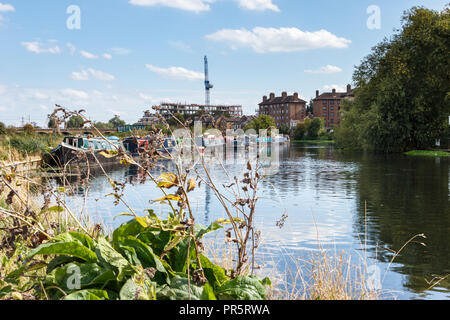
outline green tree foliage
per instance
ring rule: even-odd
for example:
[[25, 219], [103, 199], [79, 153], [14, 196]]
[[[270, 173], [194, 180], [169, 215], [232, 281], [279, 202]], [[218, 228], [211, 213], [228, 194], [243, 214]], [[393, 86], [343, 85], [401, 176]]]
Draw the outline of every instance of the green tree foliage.
[[5, 135], [7, 131], [6, 132], [6, 127], [4, 123], [2, 122], [0, 122], [0, 135]]
[[266, 129], [268, 130], [273, 127], [275, 128], [276, 126], [274, 119], [270, 116], [266, 115], [260, 115], [259, 117], [255, 119], [248, 123], [244, 130], [253, 129], [259, 134], [259, 130], [263, 130]]
[[[177, 113], [173, 115], [176, 119], [175, 120], [172, 116], [168, 121], [168, 123], [171, 127], [172, 126], [176, 127], [180, 125], [180, 122], [183, 123], [185, 122], [185, 118], [182, 113]], [[178, 120], [178, 121], [176, 120], [177, 118]]]
[[305, 138], [311, 121], [309, 118], [306, 118], [304, 122], [298, 124], [294, 132], [294, 139], [297, 140], [301, 140]]
[[429, 147], [448, 130], [448, 118], [450, 111], [449, 49], [450, 45], [450, 11], [448, 7], [441, 12], [434, 11], [423, 8], [415, 7], [405, 13], [402, 20], [403, 28], [391, 39], [387, 39], [377, 45], [355, 70], [353, 78], [357, 88], [354, 101], [347, 101], [343, 106], [343, 118], [340, 127], [336, 129], [336, 142], [345, 147], [357, 147], [388, 152], [398, 152], [410, 149], [420, 149]]
[[321, 118], [314, 118], [309, 125], [309, 126], [307, 130], [307, 138], [310, 139], [314, 139], [312, 140], [318, 139], [323, 130], [324, 126], [324, 120]]
[[49, 127], [47, 128], [51, 128], [49, 129], [55, 128], [56, 123], [54, 119], [52, 118], [50, 118], [47, 126]]
[[115, 128], [117, 128], [121, 126], [125, 126], [126, 124], [126, 123], [123, 119], [122, 121], [118, 115], [116, 115], [111, 119], [110, 118], [109, 123], [110, 127]]
[[70, 128], [74, 129], [78, 128], [82, 128], [84, 124], [84, 121], [82, 117], [78, 115], [75, 115], [71, 117], [67, 123], [67, 127]]
[[33, 125], [29, 124], [25, 124], [23, 128], [23, 132], [24, 131], [26, 135], [33, 135], [35, 133], [35, 129]]
[[279, 129], [279, 133], [282, 134], [289, 135], [290, 133], [290, 128], [288, 126], [284, 125], [282, 126], [281, 126], [277, 129]]

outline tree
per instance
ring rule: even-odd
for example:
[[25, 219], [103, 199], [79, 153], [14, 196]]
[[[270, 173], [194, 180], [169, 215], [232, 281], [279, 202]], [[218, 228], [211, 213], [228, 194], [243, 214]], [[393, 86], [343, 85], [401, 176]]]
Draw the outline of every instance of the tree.
[[288, 135], [290, 134], [290, 130], [289, 126], [283, 125], [278, 128], [279, 129], [279, 133], [282, 134]]
[[24, 131], [26, 135], [33, 135], [35, 133], [35, 129], [32, 124], [27, 123], [27, 124], [24, 125], [23, 130]]
[[6, 127], [4, 123], [2, 122], [0, 122], [0, 135], [5, 135], [6, 133]]
[[439, 139], [447, 129], [450, 110], [450, 90], [448, 49], [450, 45], [450, 11], [448, 7], [441, 12], [415, 7], [404, 13], [402, 20], [402, 29], [390, 39], [386, 39], [375, 47], [356, 69], [352, 78], [356, 85], [354, 101], [345, 104], [341, 126], [335, 130], [337, 142], [345, 147], [353, 147], [357, 145], [361, 147], [386, 152], [399, 152], [407, 150], [428, 148], [434, 144], [435, 139]]
[[49, 129], [54, 129], [56, 124], [56, 122], [52, 117], [50, 120], [49, 118], [48, 124], [49, 125], [47, 125]]
[[294, 132], [294, 139], [296, 140], [300, 140], [304, 139], [308, 131], [308, 129], [311, 123], [311, 120], [308, 118], [307, 117], [304, 121], [304, 122], [298, 124]]
[[311, 140], [317, 139], [319, 138], [321, 131], [324, 127], [324, 120], [321, 118], [314, 118], [309, 125], [309, 126], [307, 129], [307, 135], [308, 139], [313, 139]]
[[117, 115], [115, 115], [111, 120], [110, 118], [109, 123], [113, 128], [117, 128], [121, 126], [125, 126], [126, 124], [126, 122], [120, 119], [121, 118]]
[[81, 116], [77, 115], [74, 115], [70, 117], [67, 123], [67, 128], [73, 129], [82, 128], [84, 125], [84, 120]]
[[306, 108], [306, 114], [311, 113], [309, 114], [313, 114], [313, 100], [312, 98]]
[[262, 130], [267, 129], [269, 134], [271, 127], [275, 128], [276, 126], [274, 119], [270, 116], [266, 115], [261, 115], [257, 118], [256, 118], [247, 124], [247, 126], [243, 130], [254, 129], [258, 134], [260, 130]]
[[[180, 121], [181, 123], [185, 123], [185, 117], [180, 113], [176, 113], [168, 120], [168, 124], [171, 126], [172, 126], [176, 127], [180, 125]], [[178, 118], [178, 122], [177, 120]]]

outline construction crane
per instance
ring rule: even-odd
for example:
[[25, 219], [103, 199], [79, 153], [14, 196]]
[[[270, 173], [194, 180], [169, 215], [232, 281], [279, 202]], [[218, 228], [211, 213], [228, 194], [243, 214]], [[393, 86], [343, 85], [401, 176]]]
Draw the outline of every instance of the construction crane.
[[207, 56], [204, 57], [205, 65], [205, 84], [206, 96], [206, 100], [205, 104], [207, 107], [210, 106], [210, 91], [214, 86], [210, 83], [209, 78], [208, 65], [208, 61]]

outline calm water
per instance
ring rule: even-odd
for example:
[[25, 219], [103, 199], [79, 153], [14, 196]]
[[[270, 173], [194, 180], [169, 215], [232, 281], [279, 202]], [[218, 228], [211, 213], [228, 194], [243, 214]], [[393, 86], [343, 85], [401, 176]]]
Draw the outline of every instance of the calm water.
[[[367, 253], [370, 265], [379, 267], [383, 281], [383, 290], [389, 290], [383, 297], [403, 299], [450, 299], [450, 278], [430, 291], [428, 282], [435, 277], [450, 274], [450, 160], [443, 158], [409, 158], [402, 155], [389, 156], [358, 153], [344, 153], [329, 146], [293, 144], [282, 149], [279, 174], [268, 177], [261, 185], [257, 222], [264, 239], [258, 255], [268, 266], [284, 271], [292, 266], [292, 259], [305, 259], [317, 249], [317, 237], [327, 247], [340, 251], [344, 250], [355, 256], [355, 264], [363, 253], [361, 246], [367, 237]], [[86, 207], [90, 215], [102, 220], [112, 228], [124, 222], [123, 218], [113, 220], [117, 214], [128, 211], [122, 205], [114, 206], [112, 197], [104, 197], [112, 191], [106, 177], [96, 177], [91, 181]], [[125, 198], [136, 212], [144, 214], [144, 209], [152, 208], [161, 213], [168, 211], [165, 207], [148, 203], [162, 195], [151, 182], [128, 185], [125, 191]], [[207, 224], [226, 215], [210, 189], [203, 185], [191, 194], [198, 222]], [[397, 250], [414, 235], [424, 233], [427, 238], [410, 244], [387, 270], [392, 254], [388, 249]], [[129, 168], [109, 172], [116, 181], [125, 181], [139, 176], [139, 172]], [[73, 206], [83, 206], [82, 194], [84, 190], [80, 189], [78, 194], [69, 199]], [[229, 181], [221, 169], [216, 169], [213, 173], [220, 185]], [[231, 165], [227, 167], [231, 175], [242, 175], [241, 167]], [[282, 230], [275, 225], [284, 213], [289, 216]]]

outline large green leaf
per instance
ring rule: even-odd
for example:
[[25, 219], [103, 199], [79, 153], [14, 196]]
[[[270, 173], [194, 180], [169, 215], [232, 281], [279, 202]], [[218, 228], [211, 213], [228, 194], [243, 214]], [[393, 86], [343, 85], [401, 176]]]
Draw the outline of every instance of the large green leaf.
[[67, 232], [69, 233], [64, 233], [57, 236], [52, 239], [51, 242], [75, 242], [77, 241], [91, 250], [94, 250], [95, 247], [94, 240], [90, 237], [82, 233], [72, 232]]
[[201, 300], [205, 300], [209, 301], [210, 300], [217, 300], [215, 295], [214, 292], [213, 287], [208, 283], [206, 283], [203, 288], [203, 291], [201, 296]]
[[[47, 276], [46, 281], [47, 284], [55, 285], [66, 292], [70, 292], [74, 290], [77, 290], [94, 286], [98, 286], [102, 288], [106, 287], [110, 281], [116, 281], [116, 277], [113, 271], [109, 269], [105, 269], [96, 264], [88, 264], [70, 263], [55, 269]], [[79, 288], [75, 288], [74, 285], [80, 284]]]
[[216, 295], [219, 300], [265, 300], [267, 296], [267, 293], [265, 288], [261, 281], [254, 277], [240, 276], [232, 280], [225, 282], [220, 288], [216, 290]]
[[130, 221], [123, 224], [119, 227], [113, 232], [113, 245], [114, 249], [118, 250], [119, 246], [118, 241], [120, 237], [135, 236], [136, 236], [145, 230], [145, 228], [134, 219]]
[[96, 262], [97, 258], [96, 254], [91, 250], [82, 244], [78, 241], [73, 241], [69, 242], [64, 242], [48, 243], [41, 245], [37, 248], [31, 251], [29, 255], [27, 256], [27, 260], [32, 258], [36, 255], [65, 255], [79, 258], [87, 262]]
[[[190, 260], [193, 261], [195, 260], [195, 250], [193, 242], [191, 238], [187, 238], [182, 241], [174, 248], [171, 251], [170, 256], [170, 263], [174, 271], [179, 272], [185, 273], [187, 269], [188, 248], [190, 247]], [[206, 234], [214, 231], [223, 227], [218, 224], [214, 223], [208, 227], [198, 224], [194, 225], [194, 232], [196, 239], [200, 239]]]
[[141, 285], [137, 284], [133, 279], [129, 279], [123, 286], [120, 291], [120, 300], [156, 300], [155, 290], [156, 292], [156, 284], [147, 280], [145, 284]]
[[208, 280], [208, 281], [212, 286], [215, 289], [219, 287], [225, 282], [229, 280], [224, 269], [219, 266], [212, 263], [206, 256], [202, 255], [200, 255], [200, 259], [205, 275]]
[[96, 249], [96, 254], [101, 265], [107, 268], [112, 268], [118, 272], [118, 280], [121, 281], [125, 276], [130, 275], [134, 273], [134, 269], [124, 257], [112, 247], [110, 243], [103, 237], [99, 237]]
[[140, 265], [141, 265], [145, 268], [153, 267], [157, 269], [158, 272], [166, 273], [165, 268], [159, 258], [155, 255], [150, 247], [141, 241], [133, 237], [130, 236], [126, 237], [119, 238], [119, 247], [124, 247], [133, 248], [136, 254], [136, 258]]
[[112, 292], [107, 291], [103, 290], [89, 289], [87, 290], [83, 290], [77, 291], [68, 295], [64, 297], [64, 300], [115, 300], [117, 299], [117, 295]]
[[184, 278], [177, 276], [171, 280], [171, 286], [166, 285], [161, 288], [157, 294], [158, 300], [200, 300], [202, 297], [203, 289], [195, 285], [192, 281], [189, 283], [187, 278]]

